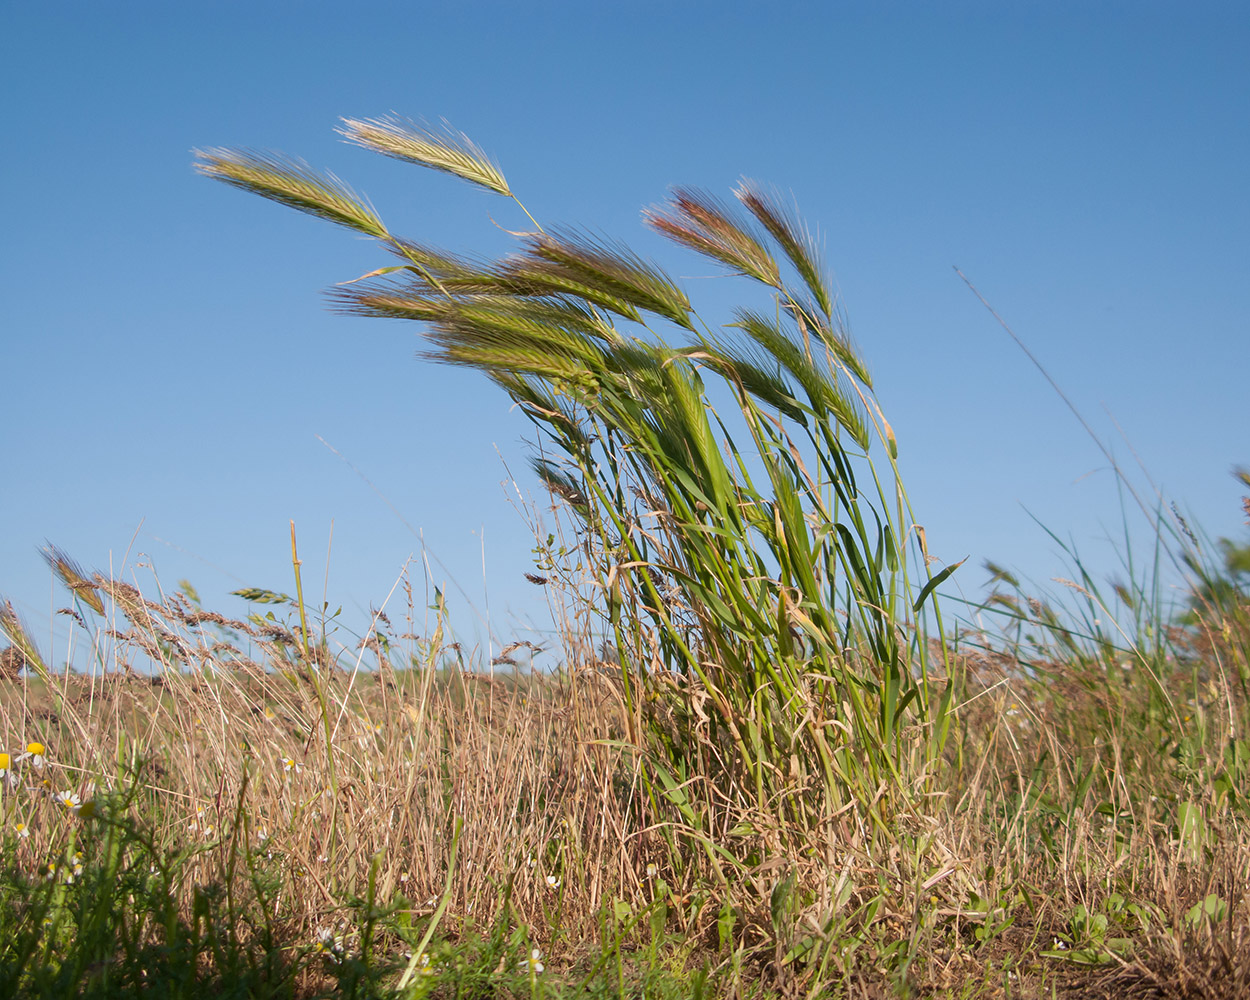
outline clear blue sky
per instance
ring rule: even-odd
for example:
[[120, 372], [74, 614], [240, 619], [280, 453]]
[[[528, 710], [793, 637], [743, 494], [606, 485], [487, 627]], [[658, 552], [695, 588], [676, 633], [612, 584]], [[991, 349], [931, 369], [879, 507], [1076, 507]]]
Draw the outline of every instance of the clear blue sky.
[[[1134, 464], [1116, 421], [1158, 485], [1212, 535], [1244, 536], [1231, 465], [1250, 462], [1250, 267], [1250, 9], [1241, 3], [821, 3], [766, 6], [731, 3], [126, 3], [4, 4], [0, 19], [0, 81], [9, 100], [0, 258], [0, 413], [4, 434], [0, 513], [0, 584], [46, 648], [63, 602], [36, 550], [48, 539], [90, 567], [171, 589], [188, 577], [212, 609], [242, 613], [229, 591], [245, 585], [292, 590], [287, 521], [297, 521], [308, 589], [354, 615], [385, 599], [422, 532], [454, 603], [472, 602], [505, 641], [521, 617], [546, 625], [538, 592], [523, 581], [532, 542], [509, 500], [502, 454], [526, 491], [524, 421], [482, 377], [414, 361], [416, 326], [330, 314], [320, 290], [388, 262], [378, 249], [342, 230], [197, 176], [191, 168], [193, 147], [238, 146], [284, 151], [337, 174], [371, 199], [392, 229], [451, 249], [500, 252], [525, 221], [505, 200], [345, 144], [333, 132], [340, 116], [445, 118], [492, 153], [533, 214], [621, 237], [680, 277], [712, 271], [643, 230], [638, 213], [680, 182], [725, 193], [744, 175], [790, 191], [821, 237], [851, 325], [900, 442], [902, 469], [933, 552], [948, 562], [972, 556], [955, 579], [970, 597], [981, 593], [986, 556], [1041, 582], [1070, 572], [1030, 513], [1076, 546], [1099, 573], [1114, 572], [1121, 510], [1108, 464], [1058, 398], [951, 269], [957, 264], [1028, 344], [1120, 458]], [[691, 280], [691, 297], [715, 316], [735, 292], [728, 281]], [[385, 493], [400, 519], [342, 458]]]

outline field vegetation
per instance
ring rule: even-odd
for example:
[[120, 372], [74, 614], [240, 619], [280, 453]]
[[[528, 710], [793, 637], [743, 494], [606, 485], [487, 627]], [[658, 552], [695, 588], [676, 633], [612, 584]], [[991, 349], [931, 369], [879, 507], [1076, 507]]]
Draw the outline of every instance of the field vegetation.
[[[705, 997], [1234, 997], [1250, 995], [1249, 624], [1244, 547], [1207, 543], [1164, 504], [1143, 507], [1155, 526], [1155, 553], [1144, 568], [1125, 551], [1126, 579], [1100, 585], [1073, 554], [1055, 595], [1032, 593], [997, 566], [991, 596], [975, 607], [942, 595], [954, 567], [936, 564], [904, 490], [895, 435], [873, 392], [870, 368], [848, 336], [808, 231], [772, 191], [744, 183], [729, 201], [684, 188], [646, 216], [653, 229], [725, 269], [753, 304], [713, 331], [672, 278], [620, 245], [530, 219], [511, 256], [482, 262], [393, 235], [369, 206], [338, 181], [283, 157], [217, 149], [198, 154], [203, 174], [373, 237], [394, 262], [335, 288], [332, 300], [348, 313], [419, 321], [434, 361], [476, 368], [513, 398], [539, 435], [532, 466], [547, 492], [531, 581], [546, 590], [561, 630], [551, 670], [530, 669], [532, 645], [509, 642], [494, 659], [456, 643], [441, 590], [417, 578], [356, 637], [304, 597], [292, 524], [292, 595], [248, 589], [253, 613], [235, 620], [203, 607], [190, 583], [146, 593], [47, 549], [77, 638], [63, 663], [49, 663], [10, 606], [0, 611], [9, 646], [0, 656], [0, 996]], [[501, 170], [461, 135], [388, 118], [344, 122], [348, 140], [516, 199]], [[1172, 572], [1188, 580], [1184, 606], [1171, 606], [1161, 583]]]

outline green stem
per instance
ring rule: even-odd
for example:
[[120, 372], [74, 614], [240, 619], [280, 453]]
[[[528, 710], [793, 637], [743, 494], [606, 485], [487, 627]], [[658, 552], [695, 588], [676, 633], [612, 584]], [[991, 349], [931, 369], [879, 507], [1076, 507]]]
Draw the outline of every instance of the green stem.
[[334, 804], [331, 810], [331, 827], [327, 846], [335, 845], [337, 839], [338, 807], [338, 787], [332, 741], [332, 732], [325, 692], [319, 665], [313, 662], [310, 653], [307, 620], [302, 588], [301, 565], [297, 552], [295, 524], [291, 519], [290, 524], [292, 558], [297, 594], [297, 601], [300, 620], [302, 652], [305, 665], [317, 696], [323, 728], [326, 758]]

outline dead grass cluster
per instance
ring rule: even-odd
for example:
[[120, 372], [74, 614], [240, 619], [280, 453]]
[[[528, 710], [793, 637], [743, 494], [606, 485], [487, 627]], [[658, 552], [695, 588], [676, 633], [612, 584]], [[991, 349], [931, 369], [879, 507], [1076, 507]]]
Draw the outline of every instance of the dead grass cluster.
[[[324, 927], [353, 931], [349, 900], [372, 890], [420, 921], [446, 902], [439, 931], [450, 943], [502, 921], [524, 927], [553, 970], [585, 970], [613, 944], [604, 913], [653, 911], [658, 898], [678, 966], [718, 968], [725, 993], [832, 991], [848, 995], [1233, 997], [1247, 995], [1250, 861], [1244, 802], [1248, 766], [1245, 691], [1210, 639], [1177, 647], [1166, 676], [1094, 662], [1017, 659], [1002, 651], [952, 658], [964, 690], [941, 772], [926, 776], [921, 808], [893, 815], [889, 838], [850, 808], [813, 824], [809, 844], [797, 845], [751, 797], [710, 781], [700, 756], [721, 751], [713, 742], [690, 748], [690, 773], [659, 795], [618, 675], [571, 636], [563, 669], [547, 675], [506, 664], [473, 672], [437, 622], [422, 636], [411, 612], [399, 629], [380, 614], [376, 631], [351, 652], [332, 657], [323, 636], [306, 647], [296, 623], [254, 616], [245, 622], [204, 611], [182, 594], [151, 602], [130, 586], [94, 579], [115, 617], [94, 627], [74, 608], [89, 644], [89, 670], [9, 672], [0, 699], [2, 749], [43, 744], [46, 766], [13, 765], [21, 780], [4, 790], [4, 814], [17, 866], [33, 871], [91, 825], [64, 807], [67, 794], [87, 803], [120, 784], [137, 790], [127, 806], [169, 853], [187, 852], [181, 892], [189, 909], [202, 886], [240, 881], [239, 849], [245, 845], [283, 939], [307, 944]], [[833, 943], [820, 968], [803, 963], [818, 943]]]

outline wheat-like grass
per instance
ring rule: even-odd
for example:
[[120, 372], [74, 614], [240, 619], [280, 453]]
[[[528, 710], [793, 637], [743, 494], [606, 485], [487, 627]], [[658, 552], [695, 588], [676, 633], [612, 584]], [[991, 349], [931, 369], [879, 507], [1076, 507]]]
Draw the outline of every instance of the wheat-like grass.
[[738, 273], [779, 289], [783, 287], [777, 262], [756, 236], [748, 231], [741, 222], [733, 218], [727, 207], [707, 193], [680, 187], [675, 191], [668, 209], [650, 209], [643, 214], [647, 224], [671, 239], [718, 261]]
[[478, 147], [465, 136], [445, 126], [442, 130], [393, 117], [373, 119], [344, 119], [339, 132], [349, 141], [382, 154], [451, 174], [510, 198], [512, 193], [499, 167]]
[[208, 149], [196, 151], [196, 169], [202, 174], [312, 215], [343, 225], [379, 239], [386, 239], [389, 234], [374, 211], [333, 175], [319, 175], [303, 163], [276, 155], [234, 150]]

